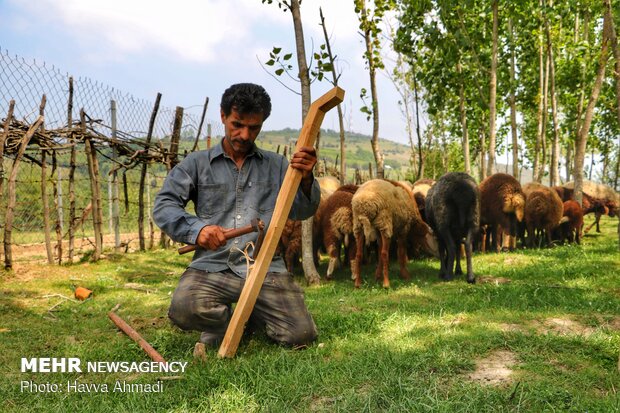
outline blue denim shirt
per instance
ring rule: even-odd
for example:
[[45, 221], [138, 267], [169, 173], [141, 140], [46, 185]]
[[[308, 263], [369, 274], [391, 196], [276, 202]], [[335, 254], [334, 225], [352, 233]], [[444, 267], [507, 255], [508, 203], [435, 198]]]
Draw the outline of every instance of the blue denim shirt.
[[[267, 229], [272, 216], [277, 196], [288, 167], [288, 161], [284, 156], [255, 147], [245, 159], [240, 172], [233, 160], [223, 152], [222, 142], [208, 150], [193, 152], [170, 171], [160, 192], [156, 196], [153, 217], [157, 225], [175, 241], [194, 245], [199, 233], [204, 226], [217, 225], [227, 228], [236, 228], [248, 225], [252, 219], [259, 218], [264, 221]], [[226, 245], [215, 251], [197, 248], [189, 267], [210, 272], [218, 272], [229, 269], [241, 277], [245, 277], [247, 270], [246, 260], [241, 252], [250, 241], [256, 243], [257, 233], [251, 233], [228, 241]], [[310, 200], [299, 188], [288, 218], [299, 220], [306, 219], [313, 215], [319, 205], [320, 193], [318, 182], [314, 180]], [[281, 256], [275, 256], [270, 265], [269, 272], [283, 272], [287, 269]], [[195, 215], [185, 211], [189, 200], [193, 202]]]

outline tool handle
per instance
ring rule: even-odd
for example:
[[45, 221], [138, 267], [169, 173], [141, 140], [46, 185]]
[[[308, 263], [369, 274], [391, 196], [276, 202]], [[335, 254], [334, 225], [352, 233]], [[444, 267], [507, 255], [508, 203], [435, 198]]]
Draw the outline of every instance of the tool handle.
[[[230, 239], [253, 232], [257, 232], [257, 227], [251, 224], [246, 226], [238, 228], [230, 228], [223, 231], [226, 240]], [[197, 245], [186, 245], [178, 249], [178, 254], [182, 255], [190, 252], [196, 250]]]

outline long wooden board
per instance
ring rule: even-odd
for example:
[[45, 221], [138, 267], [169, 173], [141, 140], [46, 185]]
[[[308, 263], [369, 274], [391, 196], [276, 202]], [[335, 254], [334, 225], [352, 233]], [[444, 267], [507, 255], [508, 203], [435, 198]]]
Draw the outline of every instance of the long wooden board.
[[[220, 357], [230, 358], [235, 356], [245, 326], [250, 316], [283, 230], [302, 177], [302, 172], [289, 166], [276, 201], [273, 214], [261, 248], [254, 264], [249, 273], [218, 353]], [[344, 89], [335, 87], [312, 103], [306, 117], [296, 145], [296, 151], [303, 146], [313, 146], [325, 115], [328, 111], [343, 101], [344, 97]]]

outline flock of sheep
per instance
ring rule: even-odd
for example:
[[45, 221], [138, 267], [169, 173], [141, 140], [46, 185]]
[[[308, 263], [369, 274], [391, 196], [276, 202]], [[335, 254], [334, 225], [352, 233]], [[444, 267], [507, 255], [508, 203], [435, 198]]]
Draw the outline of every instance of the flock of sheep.
[[[334, 177], [318, 178], [321, 186], [321, 202], [314, 218], [313, 242], [317, 259], [320, 250], [328, 254], [329, 260], [326, 277], [330, 280], [339, 263], [342, 248], [357, 288], [361, 286], [360, 266], [364, 263], [368, 251], [374, 245], [377, 250], [376, 280], [382, 279], [383, 287], [389, 288], [389, 255], [395, 249], [402, 279], [410, 279], [407, 267], [408, 255], [430, 254], [440, 258], [440, 278], [447, 281], [463, 273], [460, 262], [463, 249], [466, 260], [466, 278], [469, 283], [475, 282], [472, 266], [472, 250], [516, 249], [517, 241], [530, 248], [560, 242], [579, 242], [583, 232], [583, 216], [593, 212], [597, 219], [586, 231], [596, 224], [602, 215], [616, 216], [619, 212], [620, 197], [614, 190], [606, 186], [589, 182], [584, 182], [582, 207], [573, 198], [574, 187], [571, 182], [560, 187], [549, 187], [533, 182], [522, 186], [512, 175], [499, 173], [489, 176], [478, 185], [470, 175], [451, 171], [437, 180], [423, 179], [412, 184], [408, 182], [373, 179], [361, 185], [340, 185]], [[280, 253], [284, 255], [287, 266], [290, 272], [301, 253], [301, 226], [299, 222], [289, 220], [281, 238]]]

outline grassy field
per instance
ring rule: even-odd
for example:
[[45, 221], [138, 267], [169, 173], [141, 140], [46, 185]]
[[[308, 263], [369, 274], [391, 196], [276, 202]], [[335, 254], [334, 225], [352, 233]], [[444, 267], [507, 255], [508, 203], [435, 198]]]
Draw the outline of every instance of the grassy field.
[[[348, 270], [337, 272], [337, 280], [306, 289], [306, 300], [319, 328], [319, 342], [304, 350], [278, 348], [261, 335], [244, 338], [235, 359], [219, 360], [214, 349], [208, 351], [206, 362], [195, 362], [191, 354], [199, 333], [185, 333], [171, 326], [166, 317], [170, 296], [189, 258], [170, 251], [117, 255], [109, 254], [105, 261], [62, 267], [20, 263], [13, 273], [0, 274], [0, 412], [132, 411], [209, 412], [293, 411], [394, 412], [537, 412], [546, 411], [605, 412], [620, 411], [620, 374], [617, 367], [620, 344], [620, 259], [616, 229], [617, 219], [603, 218], [602, 234], [587, 234], [582, 245], [474, 256], [474, 267], [480, 282], [470, 286], [462, 279], [448, 283], [439, 281], [437, 260], [411, 261], [412, 281], [403, 282], [393, 275], [391, 289], [385, 290], [373, 280], [373, 268], [365, 267], [365, 285], [354, 291]], [[20, 373], [21, 357], [78, 357], [83, 361], [147, 361], [147, 357], [134, 342], [117, 330], [105, 314], [119, 302], [118, 314], [131, 324], [169, 361], [188, 361], [188, 367], [178, 380], [163, 380], [163, 391], [156, 393], [112, 391], [117, 380], [135, 384], [156, 384], [162, 373]], [[109, 392], [67, 392], [66, 383], [108, 384]], [[21, 382], [58, 384], [62, 393], [21, 391]], [[92, 288], [95, 297], [84, 302], [69, 300], [72, 284]]]

